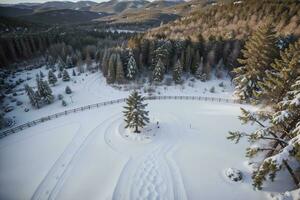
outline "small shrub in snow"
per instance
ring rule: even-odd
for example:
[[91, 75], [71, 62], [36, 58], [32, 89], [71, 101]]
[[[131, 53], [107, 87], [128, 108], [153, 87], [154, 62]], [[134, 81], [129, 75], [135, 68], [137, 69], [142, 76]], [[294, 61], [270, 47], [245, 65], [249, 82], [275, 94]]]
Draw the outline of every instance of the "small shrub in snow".
[[26, 108], [25, 107], [24, 112], [28, 112], [29, 110], [30, 109]]
[[24, 103], [21, 101], [17, 101], [16, 104], [18, 106], [22, 105]]
[[68, 86], [65, 88], [65, 93], [67, 94], [71, 94], [72, 92], [71, 88]]
[[12, 111], [13, 109], [14, 111], [14, 107], [13, 106], [9, 106], [7, 107], [6, 107], [4, 111], [7, 113]]
[[243, 177], [242, 172], [239, 170], [233, 168], [229, 168], [225, 171], [225, 175], [231, 180], [235, 182], [241, 181]]
[[16, 122], [12, 119], [7, 117], [4, 117], [1, 113], [0, 118], [0, 128], [10, 127], [14, 125], [15, 123]]
[[15, 92], [11, 95], [16, 96], [17, 96], [17, 93]]
[[213, 87], [215, 86], [211, 87], [209, 91], [212, 93], [215, 93], [215, 87]]
[[67, 105], [66, 101], [62, 100], [62, 106], [65, 106], [63, 107], [67, 106]]
[[165, 81], [165, 85], [170, 86], [172, 85], [173, 79], [171, 78], [166, 78]]
[[207, 77], [206, 73], [204, 73], [198, 78], [203, 82], [207, 81]]
[[70, 81], [70, 77], [67, 70], [64, 70], [63, 72], [63, 76], [62, 80], [65, 81]]
[[190, 87], [194, 87], [194, 83], [193, 82], [189, 82], [188, 85]]
[[220, 84], [219, 82], [219, 87], [224, 87], [225, 86], [223, 82], [221, 82]]
[[44, 78], [44, 75], [42, 71], [39, 72], [40, 78]]
[[58, 99], [61, 100], [63, 99], [63, 95], [62, 94], [58, 94]]

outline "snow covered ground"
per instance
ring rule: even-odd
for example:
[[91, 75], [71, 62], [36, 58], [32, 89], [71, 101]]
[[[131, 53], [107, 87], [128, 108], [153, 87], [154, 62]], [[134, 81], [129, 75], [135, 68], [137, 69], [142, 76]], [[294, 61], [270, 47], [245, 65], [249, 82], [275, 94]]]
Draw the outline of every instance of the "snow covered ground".
[[[149, 101], [150, 118], [153, 124], [159, 120], [160, 128], [154, 127], [155, 133], [151, 141], [146, 143], [128, 140], [123, 137], [122, 114], [122, 105], [114, 105], [68, 116], [44, 123], [0, 140], [0, 195], [1, 199], [49, 199], [119, 199], [244, 199], [264, 199], [264, 192], [254, 192], [249, 182], [249, 172], [246, 166], [241, 162], [244, 158], [244, 143], [233, 145], [225, 139], [228, 131], [240, 127], [240, 123], [236, 116], [239, 114], [239, 105], [227, 104], [218, 104], [205, 102], [175, 101]], [[224, 176], [224, 170], [230, 167], [236, 167], [244, 173], [245, 179], [241, 184], [232, 182]], [[252, 127], [241, 127], [243, 129]]]
[[[6, 98], [3, 107], [11, 106], [16, 108], [5, 116], [15, 117], [16, 126], [36, 119], [62, 111], [104, 101], [127, 97], [132, 90], [132, 89], [137, 88], [136, 83], [129, 85], [125, 85], [120, 88], [120, 86], [113, 87], [107, 84], [105, 79], [100, 72], [92, 73], [85, 73], [78, 76], [72, 76], [72, 69], [68, 69], [71, 81], [67, 82], [63, 82], [60, 78], [55, 86], [51, 88], [55, 97], [54, 103], [44, 106], [40, 109], [35, 109], [31, 107], [29, 99], [25, 93], [25, 91], [17, 92], [18, 96], [15, 97], [10, 95], [12, 99], [23, 102], [22, 106], [16, 106], [16, 102], [12, 102], [10, 98]], [[233, 89], [229, 79], [217, 80], [219, 79], [214, 79], [207, 82], [194, 81], [188, 80], [182, 85], [160, 86], [151, 86], [147, 83], [140, 83], [139, 90], [145, 95], [149, 95], [149, 91], [153, 95], [192, 95], [207, 96], [231, 98]], [[31, 86], [36, 86], [36, 74], [38, 74], [41, 70], [45, 76], [43, 80], [47, 80], [47, 71], [44, 66], [43, 68], [20, 72], [17, 73], [15, 78], [8, 78], [15, 81], [21, 78], [25, 80], [29, 77], [33, 79], [24, 82], [15, 88], [18, 89], [24, 89], [24, 85], [28, 84]], [[61, 102], [58, 98], [58, 94], [62, 94], [68, 105], [64, 108]], [[65, 94], [66, 85], [70, 87], [73, 93], [69, 95]], [[212, 94], [209, 90], [214, 86], [216, 91]], [[24, 112], [24, 108], [29, 108], [30, 112]], [[218, 85], [223, 82], [224, 86], [223, 88]], [[59, 72], [55, 72], [56, 76]]]
[[[73, 199], [101, 199], [126, 200], [144, 199], [179, 200], [220, 199], [241, 200], [266, 199], [270, 197], [269, 192], [285, 192], [292, 183], [282, 183], [280, 180], [267, 186], [265, 191], [254, 191], [251, 185], [250, 170], [247, 164], [243, 162], [246, 142], [234, 145], [226, 139], [229, 130], [252, 130], [251, 126], [241, 126], [237, 117], [240, 113], [240, 105], [210, 102], [165, 100], [163, 101], [149, 101], [149, 107], [151, 124], [142, 137], [125, 137], [129, 134], [123, 127], [122, 104], [112, 105], [70, 115], [46, 122], [9, 136], [0, 140], [0, 199]], [[27, 96], [19, 94], [16, 98], [25, 103], [7, 114], [15, 117], [17, 124], [19, 124], [67, 109], [118, 98], [127, 97], [130, 91], [122, 89], [115, 89], [105, 83], [105, 79], [98, 73], [73, 77], [71, 82], [59, 82], [52, 88], [57, 100], [53, 104], [45, 106], [38, 110], [31, 108]], [[231, 98], [232, 90], [229, 80], [214, 80], [203, 83], [187, 80], [183, 86], [159, 86], [151, 94], [160, 95], [193, 95], [210, 96]], [[243, 180], [239, 182], [233, 182], [224, 175], [227, 168], [234, 168], [240, 170], [243, 174]], [[60, 92], [69, 105], [64, 108], [56, 97]], [[40, 70], [33, 70], [27, 75], [34, 78], [28, 82], [31, 86], [35, 85], [34, 75]], [[67, 84], [74, 91], [70, 96], [63, 93]], [[208, 92], [213, 85], [216, 89], [215, 93]], [[29, 112], [24, 112], [24, 107], [30, 108]], [[147, 86], [143, 86], [140, 91], [147, 90]], [[226, 87], [218, 86], [222, 81]], [[14, 104], [7, 99], [6, 104]], [[155, 124], [159, 120], [159, 129]], [[244, 104], [246, 108], [255, 109]], [[24, 77], [24, 72], [18, 76]]]

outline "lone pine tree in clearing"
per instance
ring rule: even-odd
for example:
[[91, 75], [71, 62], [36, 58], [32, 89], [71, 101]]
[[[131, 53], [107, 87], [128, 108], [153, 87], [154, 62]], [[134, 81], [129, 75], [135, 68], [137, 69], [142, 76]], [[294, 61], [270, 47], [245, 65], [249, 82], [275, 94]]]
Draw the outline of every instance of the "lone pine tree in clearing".
[[136, 133], [140, 133], [139, 128], [143, 128], [146, 124], [147, 123], [149, 123], [148, 112], [150, 111], [145, 111], [147, 104], [143, 104], [144, 99], [137, 91], [133, 91], [131, 95], [126, 99], [126, 104], [128, 105], [123, 108], [125, 108], [124, 115], [126, 124], [125, 128], [132, 128], [136, 129], [133, 131]]

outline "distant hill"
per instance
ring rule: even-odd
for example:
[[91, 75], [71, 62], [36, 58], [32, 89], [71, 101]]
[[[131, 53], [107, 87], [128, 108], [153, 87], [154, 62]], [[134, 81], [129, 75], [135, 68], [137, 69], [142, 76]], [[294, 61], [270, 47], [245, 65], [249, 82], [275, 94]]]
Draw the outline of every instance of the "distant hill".
[[0, 16], [9, 17], [15, 17], [23, 15], [27, 15], [33, 13], [33, 9], [28, 9], [30, 8], [25, 9], [14, 7], [0, 7]]
[[111, 0], [111, 1], [100, 3], [91, 7], [90, 10], [90, 11], [99, 12], [105, 12], [114, 14], [116, 13], [120, 14], [119, 13], [131, 10], [134, 10], [142, 8], [149, 3], [149, 1], [141, 0], [137, 1], [133, 0], [123, 1], [115, 0]]
[[89, 7], [96, 5], [97, 5], [97, 3], [92, 1], [80, 1], [76, 2], [64, 1], [51, 1], [39, 5], [35, 8], [35, 12], [47, 11], [52, 10], [65, 9], [80, 10], [84, 8]]
[[161, 22], [166, 23], [174, 20], [188, 14], [193, 11], [203, 6], [202, 1], [189, 2], [177, 1], [163, 1], [159, 0], [159, 1], [148, 2], [145, 6], [139, 9], [132, 9], [121, 12], [123, 13], [108, 16], [97, 20], [98, 21], [106, 21], [110, 23], [117, 24], [122, 23], [120, 24], [129, 23], [148, 23], [154, 26], [160, 26]]
[[165, 0], [159, 0], [151, 2], [144, 6], [144, 8], [149, 9], [165, 8], [168, 7], [173, 6], [177, 4], [184, 3], [184, 1], [180, 1], [180, 0], [179, 1]]
[[[197, 40], [200, 35], [206, 39], [212, 38], [233, 39], [242, 39], [246, 38], [262, 24], [270, 20], [274, 24], [276, 31], [279, 35], [289, 35], [291, 34], [300, 36], [300, 1], [264, 1], [248, 0], [246, 1], [222, 1], [215, 3], [206, 2], [205, 6], [198, 6], [197, 8], [193, 5], [196, 1], [187, 3], [186, 5], [190, 4], [190, 7], [194, 7], [194, 11], [186, 13], [185, 16], [175, 21], [160, 27], [151, 29], [146, 36], [151, 38], [156, 36], [161, 37], [165, 37], [173, 39], [185, 39], [188, 37]], [[182, 4], [178, 6], [182, 8]]]
[[66, 9], [61, 9], [59, 10], [52, 10], [43, 12], [39, 12], [28, 15], [20, 16], [19, 18], [23, 20], [34, 22], [49, 24], [74, 24], [79, 23], [88, 22], [94, 19], [102, 17], [108, 15], [104, 13], [98, 14], [100, 13], [98, 13], [87, 11], [81, 11]]
[[52, 1], [44, 3], [28, 3], [9, 5], [1, 5], [6, 7], [0, 7], [0, 16], [13, 17], [29, 21], [50, 24], [69, 24], [90, 22], [91, 20], [95, 20], [110, 24], [144, 23], [144, 22], [151, 26], [157, 26], [161, 24], [161, 22], [166, 23], [176, 19], [187, 13], [192, 11], [197, 3], [193, 3], [193, 7], [191, 4], [181, 0], [159, 0], [150, 2], [146, 0], [111, 0], [106, 2], [98, 3], [91, 1], [80, 1], [76, 2], [66, 1]]

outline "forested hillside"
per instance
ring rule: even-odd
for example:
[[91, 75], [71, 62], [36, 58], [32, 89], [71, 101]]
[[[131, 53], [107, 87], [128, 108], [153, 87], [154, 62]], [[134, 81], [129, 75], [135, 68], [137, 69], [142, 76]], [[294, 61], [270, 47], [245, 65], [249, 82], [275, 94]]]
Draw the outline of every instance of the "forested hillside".
[[198, 8], [198, 10], [180, 19], [173, 22], [152, 30], [147, 35], [147, 37], [166, 37], [170, 39], [177, 39], [182, 40], [190, 36], [193, 40], [197, 40], [199, 33], [205, 38], [220, 37], [224, 39], [245, 39], [262, 24], [269, 20], [275, 25], [276, 32], [281, 35], [287, 35], [291, 34], [300, 35], [300, 25], [299, 21], [300, 11], [300, 5], [299, 1], [276, 1], [264, 0], [260, 1], [252, 0], [240, 1], [225, 3], [221, 1], [217, 3], [214, 3], [204, 9]]

